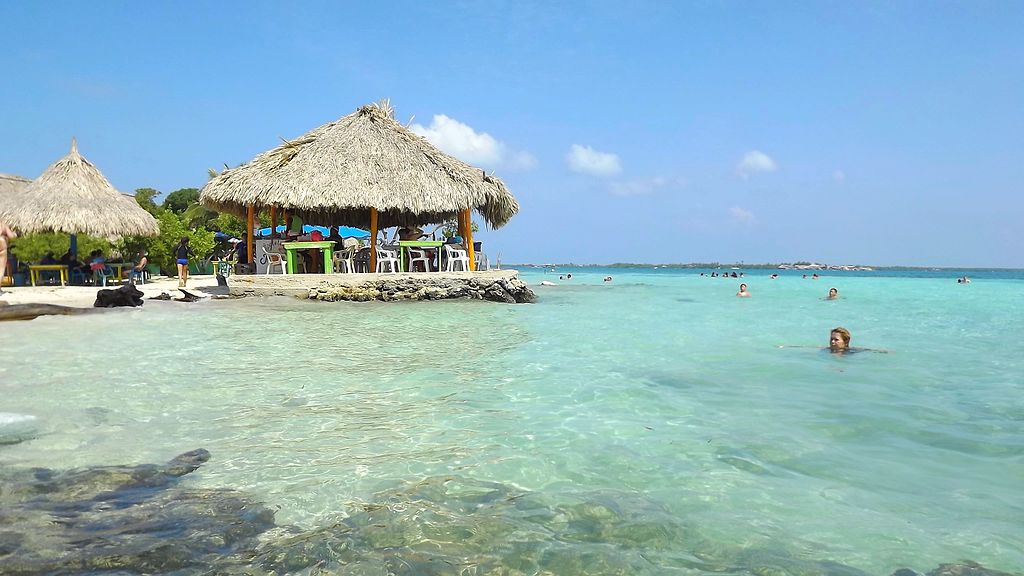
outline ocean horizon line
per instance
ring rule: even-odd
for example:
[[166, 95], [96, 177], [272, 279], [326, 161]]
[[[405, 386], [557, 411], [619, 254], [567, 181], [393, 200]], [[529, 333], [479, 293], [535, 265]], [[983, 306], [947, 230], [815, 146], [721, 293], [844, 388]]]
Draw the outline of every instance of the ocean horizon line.
[[[913, 265], [874, 265], [870, 264], [838, 265], [819, 264], [820, 268], [794, 268], [800, 264], [784, 263], [642, 263], [625, 263], [621, 262], [611, 263], [531, 263], [524, 262], [520, 263], [502, 263], [503, 267], [528, 267], [533, 268], [556, 267], [591, 268], [655, 268], [700, 269], [763, 269], [809, 271], [853, 271], [858, 268], [862, 271], [978, 271], [1005, 272], [1024, 272], [1024, 268], [984, 266], [935, 266]], [[790, 268], [780, 268], [780, 266], [790, 266]]]

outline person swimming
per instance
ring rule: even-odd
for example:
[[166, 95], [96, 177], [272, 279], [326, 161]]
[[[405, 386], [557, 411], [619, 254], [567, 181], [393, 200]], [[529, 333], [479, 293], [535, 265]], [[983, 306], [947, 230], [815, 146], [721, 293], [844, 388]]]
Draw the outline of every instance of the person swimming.
[[751, 296], [749, 292], [747, 290], [747, 284], [743, 283], [741, 283], [739, 288], [739, 292], [735, 295], [738, 297], [749, 297]]
[[611, 282], [612, 280], [612, 276], [607, 276], [602, 280], [605, 282]]
[[828, 300], [832, 300], [839, 299], [839, 294], [837, 288], [833, 287], [829, 289], [828, 296], [825, 298]]
[[841, 353], [850, 350], [850, 344], [852, 337], [849, 331], [842, 327], [837, 327], [830, 330], [829, 346], [829, 350], [834, 353]]
[[778, 348], [814, 348], [827, 351], [834, 354], [850, 354], [858, 352], [863, 352], [888, 353], [888, 350], [880, 349], [858, 348], [851, 347], [852, 336], [849, 330], [841, 326], [833, 328], [830, 332], [828, 347], [823, 349], [817, 346], [793, 345], [779, 345]]

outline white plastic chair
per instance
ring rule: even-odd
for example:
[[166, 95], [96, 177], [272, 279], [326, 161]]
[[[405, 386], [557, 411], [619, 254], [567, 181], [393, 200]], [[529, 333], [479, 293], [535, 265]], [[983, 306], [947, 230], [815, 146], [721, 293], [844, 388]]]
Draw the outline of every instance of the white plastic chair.
[[451, 244], [444, 244], [442, 247], [444, 251], [446, 264], [445, 265], [446, 271], [453, 272], [455, 271], [455, 265], [457, 264], [461, 267], [462, 271], [469, 271], [469, 262], [468, 253], [464, 250], [455, 249]]
[[353, 246], [349, 246], [342, 250], [333, 252], [333, 267], [335, 273], [352, 273], [355, 271], [353, 259], [358, 247], [357, 245]]
[[377, 258], [376, 273], [382, 273], [385, 267], [389, 267], [391, 273], [399, 273], [399, 261], [397, 251], [387, 250], [376, 246]]
[[485, 253], [479, 250], [474, 250], [474, 269], [478, 271], [483, 270], [490, 270], [489, 259]]
[[427, 254], [426, 250], [415, 248], [408, 248], [407, 251], [409, 255], [409, 262], [408, 271], [412, 272], [416, 271], [416, 263], [422, 263], [424, 272], [429, 272], [431, 269], [431, 259]]
[[267, 262], [267, 269], [266, 274], [270, 275], [274, 266], [280, 267], [282, 274], [288, 274], [287, 267], [287, 257], [283, 254], [273, 252], [269, 252], [264, 245], [261, 249]]

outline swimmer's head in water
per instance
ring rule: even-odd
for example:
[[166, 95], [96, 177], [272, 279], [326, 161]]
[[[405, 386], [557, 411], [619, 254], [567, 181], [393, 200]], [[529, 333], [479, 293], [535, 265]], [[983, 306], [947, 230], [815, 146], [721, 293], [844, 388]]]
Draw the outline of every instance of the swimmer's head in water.
[[829, 289], [828, 296], [829, 299], [834, 299], [838, 297], [838, 289], [833, 287]]
[[852, 338], [850, 332], [846, 329], [842, 327], [837, 327], [831, 330], [829, 348], [833, 351], [840, 351], [848, 349]]
[[745, 292], [747, 290], [747, 286], [745, 283], [741, 283], [739, 287], [739, 289], [741, 292]]

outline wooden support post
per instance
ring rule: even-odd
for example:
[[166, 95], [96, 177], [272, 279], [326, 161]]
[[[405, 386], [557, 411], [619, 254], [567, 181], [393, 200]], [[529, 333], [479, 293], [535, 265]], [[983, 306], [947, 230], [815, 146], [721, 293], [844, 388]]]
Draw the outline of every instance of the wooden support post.
[[270, 209], [270, 215], [271, 231], [270, 238], [276, 238], [277, 216], [277, 207], [273, 205]]
[[247, 221], [247, 263], [252, 264], [253, 262], [254, 248], [254, 232], [255, 210], [255, 206], [251, 204], [248, 208]]
[[469, 271], [475, 271], [475, 254], [472, 231], [471, 209], [466, 209], [464, 212], [463, 217], [465, 233], [463, 237], [465, 242], [469, 261]]
[[376, 272], [377, 258], [377, 251], [376, 246], [378, 230], [378, 213], [375, 208], [371, 208], [370, 217], [370, 257], [369, 262], [370, 272]]

